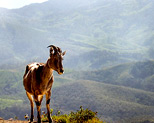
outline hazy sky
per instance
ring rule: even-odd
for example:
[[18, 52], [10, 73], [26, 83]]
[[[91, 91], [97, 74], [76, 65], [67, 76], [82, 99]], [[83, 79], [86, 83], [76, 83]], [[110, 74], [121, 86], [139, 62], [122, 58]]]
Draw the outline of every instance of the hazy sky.
[[19, 8], [32, 3], [39, 3], [44, 2], [49, 0], [0, 0], [0, 7], [12, 9], [15, 8]]

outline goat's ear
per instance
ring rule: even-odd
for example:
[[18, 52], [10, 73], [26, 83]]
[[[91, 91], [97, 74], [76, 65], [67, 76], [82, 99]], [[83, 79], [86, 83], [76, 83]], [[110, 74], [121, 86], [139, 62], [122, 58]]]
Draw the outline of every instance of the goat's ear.
[[66, 52], [65, 50], [62, 54], [63, 57], [66, 53]]
[[52, 46], [50, 49], [50, 55], [52, 55], [54, 50]]

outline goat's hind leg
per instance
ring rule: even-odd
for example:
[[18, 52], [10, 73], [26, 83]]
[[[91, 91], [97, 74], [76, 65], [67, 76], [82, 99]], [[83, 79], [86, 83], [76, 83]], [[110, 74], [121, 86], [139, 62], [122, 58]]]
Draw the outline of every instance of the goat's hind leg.
[[36, 104], [37, 110], [37, 116], [38, 120], [37, 123], [41, 123], [41, 103], [43, 99], [43, 95], [34, 95], [34, 99]]
[[30, 93], [26, 92], [26, 93], [31, 105], [31, 115], [30, 122], [33, 122], [34, 116], [34, 104], [32, 95]]

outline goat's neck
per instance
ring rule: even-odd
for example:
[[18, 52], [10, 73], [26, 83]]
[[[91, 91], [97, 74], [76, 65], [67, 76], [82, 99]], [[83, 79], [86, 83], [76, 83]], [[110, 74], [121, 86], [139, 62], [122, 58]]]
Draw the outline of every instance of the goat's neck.
[[44, 66], [43, 71], [43, 78], [44, 78], [49, 80], [53, 75], [53, 69], [49, 67], [48, 63], [48, 59]]

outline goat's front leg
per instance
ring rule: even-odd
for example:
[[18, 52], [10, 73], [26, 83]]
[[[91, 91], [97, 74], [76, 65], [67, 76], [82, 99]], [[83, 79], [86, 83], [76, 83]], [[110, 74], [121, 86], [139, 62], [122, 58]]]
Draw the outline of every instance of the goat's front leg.
[[26, 93], [31, 105], [31, 115], [30, 122], [33, 122], [34, 116], [34, 104], [33, 100], [32, 95], [30, 95], [27, 91]]
[[46, 94], [46, 105], [48, 117], [49, 123], [52, 123], [52, 120], [50, 114], [50, 100], [51, 94], [51, 90], [49, 90]]
[[38, 121], [36, 122], [41, 123], [41, 104], [43, 97], [43, 95], [34, 95], [34, 97], [37, 109], [37, 115]]

